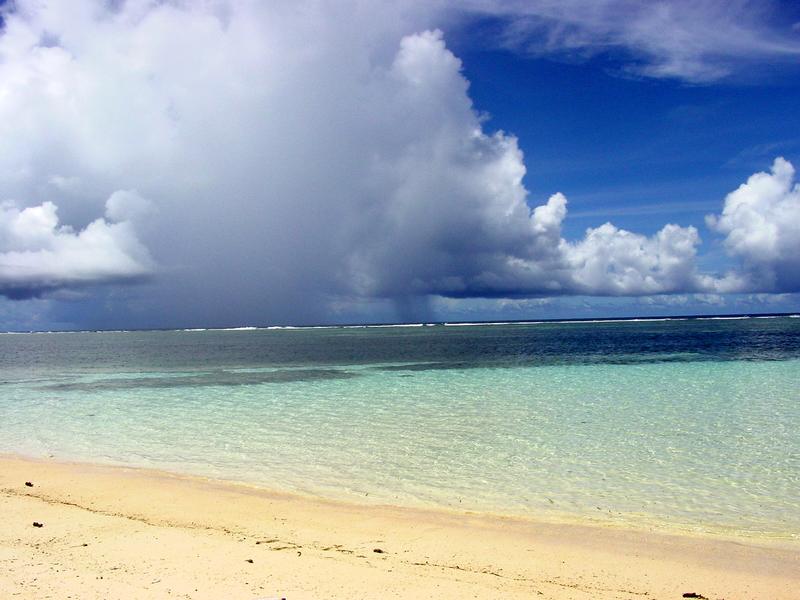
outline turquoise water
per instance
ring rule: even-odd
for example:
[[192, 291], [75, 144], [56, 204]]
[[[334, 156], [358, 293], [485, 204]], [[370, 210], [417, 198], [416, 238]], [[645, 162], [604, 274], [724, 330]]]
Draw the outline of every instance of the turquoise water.
[[413, 329], [95, 333], [0, 336], [0, 451], [78, 460], [152, 467], [361, 502], [450, 507], [542, 518], [592, 520], [754, 536], [800, 538], [800, 357], [797, 318], [747, 321], [523, 325]]

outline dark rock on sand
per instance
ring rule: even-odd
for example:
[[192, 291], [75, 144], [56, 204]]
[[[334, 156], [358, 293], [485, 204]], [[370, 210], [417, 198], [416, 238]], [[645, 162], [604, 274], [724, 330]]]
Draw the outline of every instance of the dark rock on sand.
[[38, 522], [33, 522], [33, 526], [37, 528], [39, 528], [43, 527], [43, 524]]
[[26, 481], [25, 484], [25, 486], [29, 487], [33, 487], [33, 483], [29, 481]]

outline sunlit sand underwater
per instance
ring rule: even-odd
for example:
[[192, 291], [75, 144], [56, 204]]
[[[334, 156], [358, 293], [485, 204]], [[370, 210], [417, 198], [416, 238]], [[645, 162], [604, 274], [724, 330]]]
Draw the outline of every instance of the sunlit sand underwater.
[[543, 518], [586, 520], [750, 536], [800, 539], [800, 318], [765, 319], [332, 329], [73, 333], [0, 335], [0, 450], [30, 456], [151, 467], [360, 502], [434, 506]]

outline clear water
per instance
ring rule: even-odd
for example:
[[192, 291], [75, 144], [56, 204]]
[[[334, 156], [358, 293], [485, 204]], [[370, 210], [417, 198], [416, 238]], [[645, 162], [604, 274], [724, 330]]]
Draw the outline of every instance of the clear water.
[[464, 327], [85, 333], [0, 335], [0, 452], [151, 467], [258, 484], [273, 488], [367, 502], [440, 506], [544, 518], [613, 521], [636, 525], [800, 539], [800, 318], [509, 325]]

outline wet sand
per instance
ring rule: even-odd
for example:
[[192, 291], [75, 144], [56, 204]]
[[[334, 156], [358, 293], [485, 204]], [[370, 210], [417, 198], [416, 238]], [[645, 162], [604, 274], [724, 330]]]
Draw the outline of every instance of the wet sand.
[[0, 598], [284, 598], [288, 599], [427, 598], [679, 599], [690, 592], [710, 599], [795, 599], [800, 589], [800, 543], [774, 542], [672, 534], [587, 525], [549, 523], [485, 515], [381, 506], [362, 506], [291, 495], [245, 486], [145, 470], [2, 457], [0, 469]]

